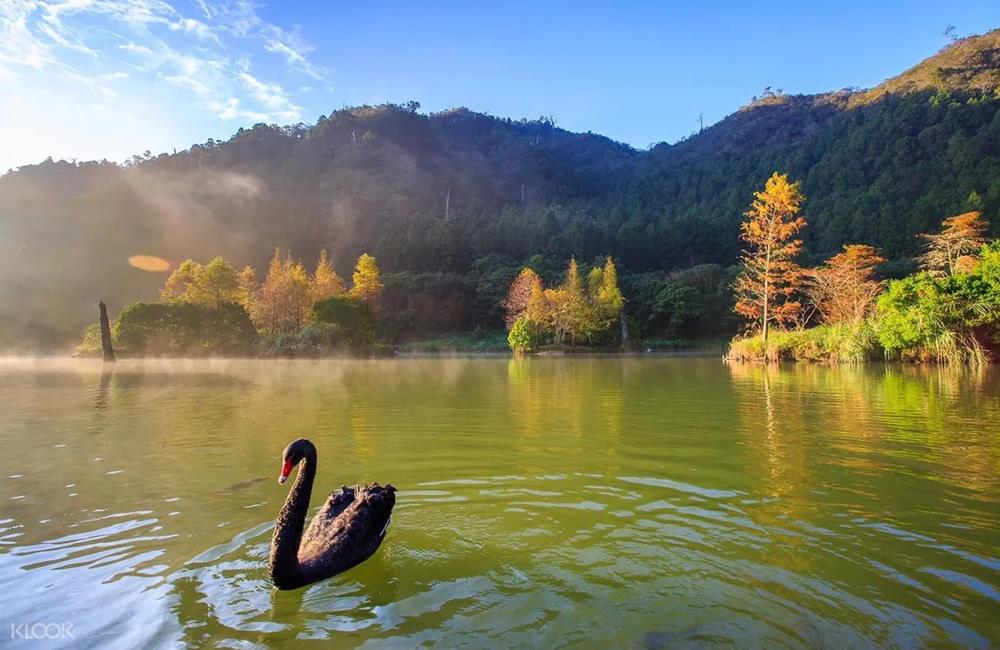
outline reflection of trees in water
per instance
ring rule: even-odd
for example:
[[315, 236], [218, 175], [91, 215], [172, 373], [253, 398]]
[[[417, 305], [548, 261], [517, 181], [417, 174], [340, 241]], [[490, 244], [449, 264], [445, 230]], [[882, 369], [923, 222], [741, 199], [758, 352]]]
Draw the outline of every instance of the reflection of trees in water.
[[581, 358], [540, 359], [515, 357], [508, 360], [506, 409], [510, 417], [518, 451], [536, 457], [538, 465], [525, 469], [535, 472], [544, 472], [549, 464], [568, 454], [578, 457], [596, 450], [611, 460], [619, 453], [623, 416], [628, 360]]
[[1000, 488], [1000, 438], [996, 434], [996, 424], [1000, 419], [1000, 380], [996, 368], [971, 368], [951, 366], [934, 366], [918, 367], [904, 366], [886, 368], [879, 397], [881, 407], [900, 422], [894, 434], [911, 442], [924, 445], [936, 454], [935, 462], [948, 471], [949, 481], [983, 494], [990, 491], [995, 495]]
[[728, 364], [749, 444], [759, 452], [767, 481], [763, 493], [778, 497], [807, 493], [812, 483], [836, 472], [838, 482], [847, 481], [874, 504], [884, 491], [900, 493], [899, 485], [913, 473], [939, 475], [947, 485], [958, 485], [983, 494], [998, 492], [997, 467], [1000, 460], [1000, 442], [992, 428], [1000, 418], [1000, 390], [996, 368], [974, 369], [950, 366], [868, 365], [827, 366], [808, 364], [784, 365]]
[[762, 461], [764, 484], [761, 492], [771, 497], [784, 497], [808, 490], [807, 451], [802, 433], [807, 427], [810, 414], [797, 393], [789, 390], [789, 383], [778, 366], [757, 364], [729, 364], [742, 423], [741, 428], [748, 437], [750, 446], [757, 451]]

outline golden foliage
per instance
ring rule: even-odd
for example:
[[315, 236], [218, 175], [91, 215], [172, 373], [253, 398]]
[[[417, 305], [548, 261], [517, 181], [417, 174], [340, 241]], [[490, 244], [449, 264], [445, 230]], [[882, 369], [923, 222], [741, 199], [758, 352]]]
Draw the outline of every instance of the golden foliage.
[[925, 240], [926, 251], [919, 259], [922, 268], [934, 275], [950, 275], [968, 269], [970, 264], [967, 260], [959, 262], [962, 258], [976, 256], [986, 240], [985, 235], [989, 225], [978, 211], [972, 211], [948, 218], [943, 221], [941, 232], [936, 234], [920, 234], [921, 238]]
[[372, 308], [376, 308], [383, 286], [380, 277], [380, 272], [375, 257], [365, 253], [358, 258], [352, 278], [352, 287], [350, 293], [351, 297], [357, 298], [369, 304]]
[[512, 324], [522, 317], [551, 334], [556, 343], [563, 343], [567, 338], [574, 343], [591, 339], [597, 334], [608, 329], [617, 319], [624, 302], [617, 280], [617, 272], [613, 261], [609, 256], [603, 268], [595, 267], [588, 274], [586, 287], [583, 282], [575, 257], [570, 261], [563, 284], [556, 288], [544, 289], [540, 276], [531, 269], [524, 269], [512, 284], [505, 305]]
[[343, 281], [333, 268], [328, 259], [326, 250], [322, 250], [312, 277], [312, 299], [314, 303], [330, 297], [343, 295], [345, 292]]
[[215, 309], [225, 303], [240, 303], [241, 296], [239, 276], [225, 258], [217, 256], [204, 266], [190, 259], [184, 261], [168, 278], [161, 292], [161, 298], [166, 301], [188, 302]]
[[281, 256], [280, 249], [276, 248], [269, 265], [267, 276], [258, 290], [254, 292], [254, 298], [251, 302], [250, 314], [257, 328], [261, 331], [272, 333], [281, 332], [297, 332], [310, 318], [312, 302], [310, 279], [301, 262], [294, 260], [289, 253], [284, 260]]
[[802, 277], [801, 269], [793, 260], [801, 250], [802, 240], [795, 237], [807, 222], [802, 216], [797, 216], [804, 198], [797, 183], [789, 183], [787, 175], [775, 172], [767, 181], [763, 191], [757, 192], [742, 224], [740, 237], [747, 245], [741, 254], [742, 270], [734, 286], [736, 301], [735, 310], [744, 317], [759, 324], [765, 340], [771, 323], [779, 325], [795, 321], [801, 310], [801, 304], [794, 298]]

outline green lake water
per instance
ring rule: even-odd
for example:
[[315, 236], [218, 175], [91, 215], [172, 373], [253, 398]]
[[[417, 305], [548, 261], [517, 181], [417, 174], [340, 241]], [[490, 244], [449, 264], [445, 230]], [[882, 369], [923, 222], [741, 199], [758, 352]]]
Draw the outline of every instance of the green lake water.
[[[1000, 372], [874, 365], [857, 367], [727, 365], [715, 357], [564, 357], [513, 359], [495, 358], [352, 361], [120, 362], [110, 374], [88, 361], [0, 360], [0, 647], [218, 647], [299, 646], [312, 640], [319, 647], [810, 647], [991, 647], [1000, 642]], [[388, 538], [374, 557], [343, 575], [294, 592], [275, 592], [268, 583], [266, 565], [271, 526], [288, 488], [276, 483], [283, 446], [300, 435], [310, 437], [320, 450], [315, 506], [333, 488], [362, 481], [391, 482], [400, 490]], [[16, 636], [36, 624], [67, 625], [72, 638], [32, 640]]]

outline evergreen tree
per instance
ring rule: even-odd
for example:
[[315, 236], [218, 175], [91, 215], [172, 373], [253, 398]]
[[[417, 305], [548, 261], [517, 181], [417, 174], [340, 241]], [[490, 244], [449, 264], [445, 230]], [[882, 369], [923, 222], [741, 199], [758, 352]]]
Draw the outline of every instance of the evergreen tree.
[[216, 309], [223, 304], [230, 303], [238, 303], [240, 296], [240, 284], [238, 275], [229, 262], [220, 256], [216, 256], [205, 266], [197, 276], [197, 285], [201, 299], [201, 304]]

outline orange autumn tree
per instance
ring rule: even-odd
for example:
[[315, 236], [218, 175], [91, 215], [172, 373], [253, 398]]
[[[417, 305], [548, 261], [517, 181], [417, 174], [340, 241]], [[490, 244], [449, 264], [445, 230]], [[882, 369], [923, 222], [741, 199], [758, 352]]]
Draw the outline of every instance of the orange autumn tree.
[[258, 330], [267, 333], [296, 333], [308, 322], [312, 303], [310, 279], [301, 262], [292, 258], [290, 253], [283, 259], [277, 247], [269, 264], [267, 274], [261, 286], [252, 292], [253, 298], [251, 304], [250, 314]]
[[313, 274], [311, 280], [311, 289], [313, 302], [317, 302], [333, 296], [339, 296], [345, 294], [345, 288], [342, 280], [333, 268], [327, 257], [327, 250], [322, 250]]
[[504, 323], [508, 330], [512, 327], [515, 322], [525, 313], [534, 288], [536, 284], [541, 288], [541, 279], [536, 272], [528, 267], [524, 267], [511, 284], [503, 304], [504, 310]]
[[832, 257], [819, 267], [806, 272], [802, 290], [819, 313], [822, 322], [832, 324], [858, 324], [865, 318], [883, 288], [883, 283], [874, 279], [875, 268], [886, 260], [872, 246], [858, 244], [844, 245], [842, 252]]
[[802, 240], [795, 237], [806, 224], [806, 220], [798, 215], [804, 198], [799, 189], [799, 183], [789, 183], [787, 175], [775, 172], [766, 182], [764, 190], [757, 192], [741, 228], [740, 238], [747, 244], [741, 254], [742, 268], [734, 286], [736, 312], [758, 325], [766, 342], [772, 322], [778, 326], [794, 321], [802, 307], [794, 297], [801, 281], [801, 269], [793, 260], [801, 250]]
[[941, 232], [936, 234], [921, 234], [920, 237], [925, 240], [926, 251], [919, 259], [921, 268], [935, 275], [949, 275], [966, 270], [974, 263], [976, 254], [986, 242], [985, 235], [988, 225], [979, 211], [972, 211], [948, 218], [943, 221]]

